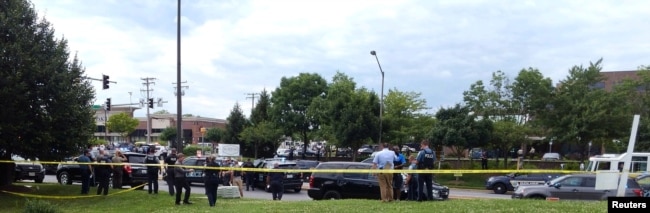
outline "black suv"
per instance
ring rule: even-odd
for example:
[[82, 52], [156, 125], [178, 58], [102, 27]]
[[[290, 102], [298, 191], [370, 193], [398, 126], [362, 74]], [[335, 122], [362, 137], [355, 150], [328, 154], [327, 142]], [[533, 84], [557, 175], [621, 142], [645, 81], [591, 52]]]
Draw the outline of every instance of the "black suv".
[[[147, 169], [144, 163], [146, 155], [144, 154], [132, 152], [126, 152], [122, 154], [124, 154], [127, 159], [124, 166], [123, 177], [122, 185], [129, 185], [133, 187], [143, 184], [147, 182]], [[58, 165], [56, 175], [58, 182], [62, 184], [71, 184], [74, 182], [81, 182], [81, 174], [79, 164], [70, 164], [62, 163]], [[75, 162], [77, 161], [77, 156], [74, 158], [70, 159]], [[112, 176], [109, 182], [112, 188]]]
[[15, 162], [15, 170], [14, 179], [15, 181], [24, 180], [33, 180], [37, 183], [42, 183], [44, 178], [45, 172], [45, 168], [37, 161], [33, 161], [25, 162], [24, 163], [25, 159], [17, 155], [13, 155], [11, 160], [18, 161], [24, 161], [22, 162]]
[[[255, 162], [256, 168], [273, 169], [275, 163], [279, 163], [279, 169], [300, 169], [297, 165], [296, 161], [293, 161], [281, 159], [267, 159], [265, 160], [256, 160]], [[300, 173], [286, 173], [286, 176], [283, 182], [284, 190], [292, 190], [297, 193], [301, 191], [303, 183]], [[257, 181], [255, 185], [260, 188], [264, 189], [268, 192], [271, 191], [267, 188], [266, 179], [267, 175], [268, 177], [268, 172], [257, 172]]]
[[[320, 172], [312, 174], [309, 183], [310, 188], [307, 195], [314, 200], [331, 199], [344, 199], [348, 198], [357, 199], [380, 199], [380, 189], [377, 177], [371, 173], [323, 173]], [[315, 169], [351, 169], [368, 170], [372, 168], [372, 164], [357, 162], [322, 162]], [[433, 187], [433, 191], [434, 199], [439, 200], [444, 200], [448, 198], [449, 194], [449, 188], [434, 182]], [[400, 199], [404, 200], [408, 195], [408, 190], [402, 190]], [[406, 176], [402, 174], [403, 179]]]
[[495, 194], [503, 194], [509, 191], [514, 191], [517, 185], [543, 185], [548, 181], [555, 178], [564, 175], [562, 174], [521, 174], [513, 173], [508, 175], [502, 176], [495, 176], [489, 177], [486, 181], [486, 189], [493, 190]]

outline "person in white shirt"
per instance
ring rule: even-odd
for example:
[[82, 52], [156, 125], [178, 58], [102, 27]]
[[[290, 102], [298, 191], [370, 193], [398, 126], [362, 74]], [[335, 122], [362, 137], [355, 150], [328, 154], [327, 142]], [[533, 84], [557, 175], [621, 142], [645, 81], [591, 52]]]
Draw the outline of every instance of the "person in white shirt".
[[[394, 152], [389, 150], [390, 145], [386, 143], [382, 143], [379, 147], [382, 151], [378, 152], [374, 157], [373, 162], [373, 169], [388, 170], [392, 170], [394, 166], [393, 163], [394, 161], [399, 160], [398, 159]], [[393, 193], [393, 173], [381, 173], [381, 171], [378, 175], [378, 179], [380, 187], [381, 195], [381, 202], [390, 202], [394, 200]]]

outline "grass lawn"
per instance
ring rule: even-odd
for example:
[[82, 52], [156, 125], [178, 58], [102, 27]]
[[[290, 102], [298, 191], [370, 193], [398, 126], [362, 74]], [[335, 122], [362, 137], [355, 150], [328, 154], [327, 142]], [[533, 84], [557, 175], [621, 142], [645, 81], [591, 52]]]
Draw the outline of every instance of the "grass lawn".
[[[139, 190], [131, 191], [111, 189], [109, 196], [71, 199], [28, 198], [0, 192], [0, 204], [2, 212], [22, 212], [27, 199], [35, 199], [44, 200], [54, 205], [63, 212], [69, 213], [78, 212], [179, 212], [270, 212], [397, 212], [512, 212], [520, 213], [538, 210], [546, 213], [559, 212], [577, 212], [594, 213], [607, 211], [607, 202], [589, 202], [567, 201], [552, 202], [537, 200], [490, 200], [486, 199], [468, 200], [457, 200], [422, 202], [414, 202], [404, 201], [388, 203], [382, 203], [377, 200], [337, 200], [315, 201], [279, 201], [244, 199], [218, 199], [216, 208], [209, 208], [205, 195], [193, 194], [191, 200], [195, 204], [178, 206], [174, 205], [174, 198], [164, 193], [157, 195], [150, 195], [145, 191]], [[80, 185], [71, 185], [20, 183], [1, 189], [3, 190], [35, 195], [79, 196]]]

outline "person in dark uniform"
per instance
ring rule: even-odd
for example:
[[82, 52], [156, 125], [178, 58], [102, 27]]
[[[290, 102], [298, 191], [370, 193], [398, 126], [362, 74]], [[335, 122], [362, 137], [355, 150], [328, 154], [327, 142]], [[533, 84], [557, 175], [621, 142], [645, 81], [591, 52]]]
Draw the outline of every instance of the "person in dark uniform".
[[[404, 185], [404, 180], [401, 173], [393, 173], [393, 197], [395, 200], [399, 200], [401, 196], [401, 190]], [[401, 151], [398, 146], [394, 146], [393, 149], [397, 158], [393, 163], [395, 171], [396, 170], [400, 169], [401, 170], [406, 162], [405, 156], [401, 153]]]
[[170, 154], [165, 158], [164, 162], [166, 165], [166, 174], [165, 179], [167, 183], [168, 187], [169, 195], [174, 196], [175, 195], [174, 190], [174, 167], [170, 167], [170, 165], [175, 165], [176, 161], [178, 160], [176, 152], [177, 152], [175, 148], [171, 148], [171, 154]]
[[145, 158], [145, 159], [144, 163], [147, 164], [147, 171], [148, 189], [148, 193], [151, 194], [158, 194], [158, 189], [159, 185], [158, 185], [159, 163], [160, 163], [157, 156], [154, 155], [155, 149], [148, 149], [149, 151], [148, 155]]
[[97, 195], [104, 194], [102, 195], [107, 195], [109, 189], [108, 189], [110, 177], [113, 169], [113, 166], [109, 164], [112, 163], [111, 159], [107, 156], [106, 155], [104, 150], [99, 150], [99, 155], [97, 158], [98, 165], [96, 167], [95, 172], [95, 176], [96, 180], [100, 183], [97, 189]]
[[[425, 140], [421, 142], [421, 150], [416, 157], [418, 170], [433, 170], [436, 157], [435, 152], [429, 148], [429, 141]], [[433, 199], [433, 173], [419, 173], [418, 176], [418, 184], [419, 194], [418, 201], [423, 201]]]
[[[88, 194], [89, 191], [90, 177], [93, 171], [92, 170], [92, 166], [89, 164], [81, 164], [80, 167], [82, 185], [81, 194]], [[89, 150], [84, 150], [84, 154], [79, 157], [78, 156], [77, 162], [84, 163], [91, 163], [90, 152]]]
[[488, 165], [487, 152], [483, 151], [485, 152], [482, 152], [481, 159], [481, 165], [482, 169], [488, 169]]
[[193, 204], [189, 200], [191, 189], [189, 184], [186, 180], [186, 173], [195, 171], [192, 169], [186, 169], [180, 166], [185, 158], [184, 154], [181, 153], [177, 155], [178, 159], [177, 164], [179, 164], [179, 166], [178, 167], [174, 167], [174, 183], [176, 194], [175, 193], [176, 197], [175, 203], [176, 205], [180, 205], [182, 190], [185, 189], [185, 193], [183, 201], [183, 204]]
[[[245, 171], [244, 174], [246, 185], [246, 191], [249, 191], [249, 188], [253, 190], [251, 191], [254, 191], [255, 185], [254, 186], [256, 176], [255, 173], [256, 172], [249, 171]], [[247, 162], [244, 163], [243, 167], [246, 168], [254, 168], [254, 166], [252, 162], [248, 158]]]
[[205, 192], [207, 196], [210, 208], [216, 205], [218, 185], [220, 184], [219, 171], [215, 168], [221, 166], [215, 161], [215, 157], [211, 156], [206, 158], [206, 167], [210, 167], [205, 170], [204, 175]]
[[[286, 175], [282, 172], [270, 172], [267, 177], [267, 188], [271, 188], [270, 189], [272, 193], [273, 200], [281, 200], [283, 195], [284, 188], [283, 187], [283, 181]], [[279, 165], [280, 164], [276, 163], [274, 165], [274, 169], [279, 169]]]

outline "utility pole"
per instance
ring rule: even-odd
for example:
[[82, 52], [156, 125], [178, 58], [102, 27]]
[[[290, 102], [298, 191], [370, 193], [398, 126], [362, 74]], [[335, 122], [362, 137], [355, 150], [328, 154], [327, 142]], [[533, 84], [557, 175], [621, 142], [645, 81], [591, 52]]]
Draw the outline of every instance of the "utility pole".
[[142, 78], [140, 79], [144, 81], [143, 85], [147, 88], [145, 89], [141, 89], [141, 92], [145, 92], [146, 94], [146, 100], [149, 104], [146, 106], [147, 110], [146, 113], [147, 125], [146, 140], [147, 144], [151, 144], [151, 125], [150, 108], [154, 107], [153, 106], [152, 103], [152, 99], [150, 98], [150, 94], [153, 90], [154, 89], [150, 89], [150, 85], [155, 85], [154, 78], [146, 77], [148, 78]]
[[255, 106], [254, 105], [255, 98], [258, 97], [259, 93], [249, 93], [245, 94], [247, 95], [246, 99], [252, 99], [252, 103], [251, 114], [251, 116], [254, 109]]
[[[174, 94], [177, 98], [177, 103], [178, 107], [177, 114], [176, 133], [177, 131], [176, 143], [175, 148], [176, 146], [177, 150], [182, 150], [183, 146], [182, 145], [182, 133], [182, 120], [181, 101], [181, 97], [185, 95], [185, 89], [189, 89], [189, 86], [184, 85], [182, 84], [187, 84], [187, 81], [180, 82], [180, 74], [179, 75], [177, 83], [175, 82], [171, 83], [177, 86], [174, 86], [174, 90], [175, 88]], [[179, 65], [179, 73], [180, 73], [180, 63]], [[179, 10], [179, 18], [180, 16], [180, 8]], [[180, 42], [179, 44], [179, 52], [180, 50]], [[178, 52], [180, 61], [180, 51], [179, 54]], [[179, 9], [180, 7], [180, 2], [179, 4]], [[178, 21], [179, 21], [180, 24], [180, 18]]]
[[181, 0], [177, 0], [177, 83], [179, 87], [176, 88], [177, 98], [177, 140], [176, 149], [182, 151], [182, 106], [181, 81]]

